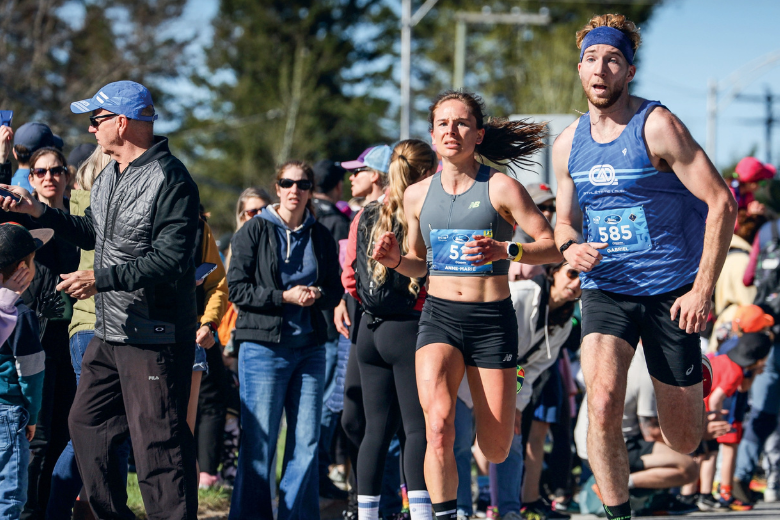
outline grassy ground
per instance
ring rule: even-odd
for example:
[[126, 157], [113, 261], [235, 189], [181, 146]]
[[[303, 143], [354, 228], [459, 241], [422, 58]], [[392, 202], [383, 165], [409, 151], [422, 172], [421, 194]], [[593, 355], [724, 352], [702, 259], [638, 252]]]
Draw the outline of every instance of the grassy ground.
[[[200, 514], [207, 512], [227, 512], [229, 508], [231, 494], [230, 491], [222, 488], [214, 489], [200, 489], [198, 495], [199, 501], [199, 505], [198, 509]], [[131, 472], [128, 476], [128, 505], [135, 514], [137, 519], [147, 519], [138, 484], [137, 475]]]
[[[200, 489], [198, 494], [199, 502], [199, 514], [210, 512], [218, 513], [222, 512], [227, 513], [230, 505], [231, 491], [221, 488], [214, 489]], [[128, 497], [128, 505], [135, 515], [137, 519], [147, 519], [138, 483], [137, 476], [134, 472], [128, 475], [128, 485], [127, 489]], [[277, 485], [281, 478], [282, 464], [286, 439], [286, 428], [283, 423], [277, 447], [277, 458], [276, 475]]]

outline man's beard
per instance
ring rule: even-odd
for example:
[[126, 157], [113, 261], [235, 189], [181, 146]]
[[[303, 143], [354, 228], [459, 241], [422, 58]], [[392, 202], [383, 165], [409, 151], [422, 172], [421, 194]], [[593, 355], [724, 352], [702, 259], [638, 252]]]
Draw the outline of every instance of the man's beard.
[[615, 86], [608, 89], [609, 95], [607, 98], [597, 97], [594, 96], [588, 88], [584, 89], [588, 101], [595, 107], [601, 109], [605, 109], [610, 107], [622, 96], [624, 89], [623, 85], [617, 84]]

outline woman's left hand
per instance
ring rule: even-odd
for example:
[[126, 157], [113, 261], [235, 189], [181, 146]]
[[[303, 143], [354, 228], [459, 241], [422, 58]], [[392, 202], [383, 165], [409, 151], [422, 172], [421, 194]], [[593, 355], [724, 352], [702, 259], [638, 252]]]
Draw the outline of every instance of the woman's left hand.
[[215, 340], [210, 328], [206, 325], [199, 328], [196, 332], [196, 343], [200, 346], [205, 349], [209, 349], [215, 345]]
[[467, 242], [462, 250], [462, 254], [469, 255], [461, 258], [471, 262], [475, 266], [480, 266], [494, 261], [508, 259], [506, 243], [497, 241], [491, 238], [480, 235], [473, 235], [474, 240]]

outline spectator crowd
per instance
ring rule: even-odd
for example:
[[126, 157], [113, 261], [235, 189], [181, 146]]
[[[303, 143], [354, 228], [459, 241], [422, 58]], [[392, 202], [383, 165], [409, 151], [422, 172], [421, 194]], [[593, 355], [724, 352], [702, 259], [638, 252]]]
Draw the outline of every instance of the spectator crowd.
[[[433, 147], [417, 139], [371, 146], [356, 158], [332, 157], [311, 164], [293, 159], [277, 167], [272, 187], [247, 187], [236, 201], [236, 232], [216, 239], [189, 172], [152, 128], [157, 117], [150, 93], [140, 84], [122, 81], [103, 86], [92, 98], [72, 103], [73, 113], [90, 113], [89, 129], [98, 142], [70, 148], [42, 122], [0, 127], [0, 282], [0, 512], [4, 519], [134, 518], [126, 505], [127, 471], [136, 472], [149, 518], [196, 518], [198, 488], [232, 488], [230, 518], [317, 519], [323, 503], [343, 502], [343, 519], [427, 519], [433, 516], [423, 473], [427, 428], [415, 381], [415, 339], [427, 280], [405, 277], [371, 259], [372, 244], [382, 233], [393, 231], [404, 249], [408, 226], [403, 209], [405, 188], [434, 174], [442, 166]], [[708, 425], [695, 452], [683, 455], [666, 446], [659, 422], [653, 384], [640, 346], [629, 369], [622, 430], [629, 456], [631, 508], [637, 516], [752, 509], [757, 501], [780, 500], [780, 358], [774, 350], [780, 307], [780, 184], [773, 166], [746, 156], [727, 179], [740, 210], [700, 347], [713, 364], [712, 393], [704, 400]], [[587, 455], [588, 414], [580, 363], [580, 272], [563, 262], [541, 266], [512, 263], [509, 272], [511, 299], [518, 323], [518, 387], [514, 436], [505, 462], [490, 463], [475, 440], [475, 412], [467, 377], [459, 385], [454, 423], [458, 518], [561, 519], [578, 512], [604, 514]], [[525, 185], [534, 204], [554, 228], [557, 196], [547, 184]], [[534, 241], [517, 226], [513, 240], [524, 244]]]

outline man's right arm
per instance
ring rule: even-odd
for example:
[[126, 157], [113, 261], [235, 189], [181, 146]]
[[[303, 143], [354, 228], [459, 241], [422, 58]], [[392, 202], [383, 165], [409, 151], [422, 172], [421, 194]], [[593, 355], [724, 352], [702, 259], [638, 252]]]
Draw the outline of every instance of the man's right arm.
[[43, 213], [36, 220], [41, 226], [53, 229], [56, 235], [84, 250], [95, 250], [96, 236], [92, 216], [91, 207], [87, 207], [84, 216], [75, 216], [61, 210], [45, 206]]
[[564, 258], [572, 268], [585, 272], [589, 271], [601, 261], [602, 257], [598, 250], [607, 246], [601, 243], [585, 243], [580, 232], [582, 228], [582, 212], [580, 207], [575, 184], [568, 169], [568, 163], [577, 122], [575, 122], [560, 134], [553, 144], [553, 167], [557, 182], [556, 209], [556, 225], [554, 231], [555, 241], [558, 248], [571, 241], [574, 241], [563, 253]]

